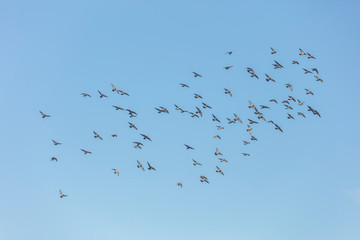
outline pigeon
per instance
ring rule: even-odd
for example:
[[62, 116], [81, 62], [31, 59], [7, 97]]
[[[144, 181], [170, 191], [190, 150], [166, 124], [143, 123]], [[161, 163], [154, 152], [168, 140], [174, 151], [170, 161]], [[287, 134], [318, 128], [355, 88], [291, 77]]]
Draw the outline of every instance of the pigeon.
[[38, 111], [41, 113], [42, 117], [42, 118], [51, 117], [50, 115], [45, 114], [41, 111]]

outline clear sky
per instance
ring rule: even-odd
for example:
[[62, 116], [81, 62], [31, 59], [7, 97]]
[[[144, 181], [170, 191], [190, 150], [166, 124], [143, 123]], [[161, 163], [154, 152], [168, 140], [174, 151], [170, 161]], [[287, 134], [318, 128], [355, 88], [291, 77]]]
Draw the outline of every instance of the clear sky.
[[[11, 1], [1, 0], [0, 5], [0, 103], [1, 107], [0, 144], [0, 239], [22, 240], [73, 239], [181, 240], [186, 239], [287, 240], [315, 240], [360, 239], [360, 150], [359, 103], [360, 1], [202, 1], [198, 0], [166, 1]], [[249, 118], [256, 120], [247, 100], [272, 107], [261, 111], [267, 119], [277, 122], [285, 132], [281, 133], [261, 120], [252, 134], [260, 140], [244, 147], [242, 141], [251, 139], [245, 124], [227, 124], [225, 119], [235, 113], [245, 122]], [[174, 110], [174, 103], [193, 112], [203, 101], [214, 108], [203, 110], [204, 118], [196, 119]], [[294, 110], [286, 111], [280, 102], [289, 96], [305, 101], [304, 107], [293, 103]], [[152, 138], [141, 150], [134, 148], [132, 142], [141, 140], [140, 132]], [[313, 75], [305, 75], [302, 68], [318, 68], [323, 83], [316, 82]], [[151, 163], [158, 171], [141, 171], [136, 166], [136, 160]], [[133, 109], [139, 116], [130, 120], [126, 112], [113, 110], [112, 105]], [[212, 112], [221, 120], [225, 130], [218, 131], [211, 117]], [[129, 93], [129, 97], [111, 92], [111, 83]], [[214, 155], [217, 146], [229, 163], [220, 163]], [[310, 105], [320, 112], [321, 119], [307, 112], [305, 105]], [[316, 59], [299, 56], [298, 47], [310, 52]], [[158, 114], [153, 108], [160, 106], [168, 107], [170, 114]], [[246, 71], [246, 67], [252, 67], [260, 78], [254, 80]], [[273, 70], [273, 60], [279, 61], [285, 68]], [[211, 184], [200, 183], [200, 175], [207, 176]], [[265, 72], [275, 79], [275, 83], [265, 81]], [[138, 127], [138, 131], [128, 128], [128, 120]], [[92, 131], [98, 132], [104, 140], [94, 139]], [[79, 148], [89, 150], [94, 154], [84, 156]], [[100, 100], [97, 89], [110, 97]], [[192, 71], [201, 73], [204, 78], [193, 78]], [[39, 110], [52, 116], [42, 120]], [[63, 142], [61, 146], [53, 146], [51, 139]], [[294, 91], [285, 88], [285, 83], [293, 83]], [[224, 94], [224, 88], [231, 89], [233, 97]], [[312, 89], [314, 96], [306, 95], [304, 88]], [[204, 100], [194, 99], [193, 93], [201, 94]], [[293, 113], [295, 120], [286, 119], [287, 112]], [[185, 150], [184, 143], [193, 146], [196, 150]], [[59, 189], [69, 196], [60, 200]], [[91, 94], [92, 98], [81, 97], [82, 91]], [[193, 166], [191, 158], [197, 160], [202, 166]], [[225, 175], [217, 174], [215, 166], [219, 166]], [[270, 46], [279, 51], [274, 55], [270, 55]], [[306, 114], [306, 119], [296, 115], [299, 110]], [[112, 168], [119, 169], [120, 176], [113, 175]], [[276, 98], [280, 104], [269, 103], [270, 98]], [[180, 82], [188, 84], [188, 89], [179, 87]], [[291, 65], [292, 60], [300, 61], [300, 65]], [[242, 152], [250, 153], [251, 157], [243, 157]], [[221, 140], [211, 138], [217, 134], [221, 136]], [[59, 162], [49, 161], [55, 155]], [[229, 65], [235, 66], [228, 70], [222, 68]], [[182, 190], [176, 183], [183, 182]], [[115, 132], [118, 138], [110, 138]]]

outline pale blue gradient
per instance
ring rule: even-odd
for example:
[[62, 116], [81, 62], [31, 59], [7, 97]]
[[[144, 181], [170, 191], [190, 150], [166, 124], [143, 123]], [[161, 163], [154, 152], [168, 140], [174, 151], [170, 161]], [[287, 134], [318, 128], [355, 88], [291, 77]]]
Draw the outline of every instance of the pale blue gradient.
[[[0, 207], [0, 239], [22, 240], [27, 239], [74, 239], [181, 240], [186, 239], [291, 240], [360, 240], [360, 177], [359, 76], [360, 30], [359, 1], [96, 1], [4, 1], [0, 3], [0, 102], [1, 106]], [[254, 128], [254, 135], [260, 140], [245, 147], [241, 140], [249, 140], [245, 124], [228, 125], [225, 118], [237, 113], [243, 120], [254, 117], [247, 100], [271, 106], [272, 110], [263, 110], [265, 117], [278, 123], [284, 131], [283, 135], [264, 122]], [[323, 118], [314, 117], [303, 107], [292, 104], [307, 115], [306, 119], [287, 120], [283, 106], [267, 102], [271, 98], [284, 99], [290, 94], [304, 101], [319, 111]], [[200, 93], [213, 110], [204, 110], [204, 118], [196, 119], [174, 110], [174, 103], [190, 110], [201, 104], [192, 93]], [[134, 109], [140, 116], [131, 120], [140, 130], [129, 129], [127, 113], [113, 110], [111, 104]], [[302, 68], [317, 67], [325, 83], [315, 82], [315, 77], [303, 74]], [[146, 142], [142, 150], [134, 149], [132, 142], [141, 139], [139, 133], [148, 134], [154, 142]], [[144, 172], [136, 168], [136, 160], [149, 161], [158, 171]], [[218, 132], [210, 118], [212, 112], [224, 121], [225, 130]], [[230, 163], [220, 163], [213, 155], [218, 146]], [[298, 47], [311, 53], [318, 59], [310, 60], [298, 55]], [[111, 82], [131, 96], [121, 96], [111, 92]], [[169, 115], [157, 114], [154, 108], [161, 105], [171, 110]], [[260, 79], [251, 78], [245, 69], [250, 66], [254, 68]], [[274, 70], [272, 65], [274, 58], [283, 64], [285, 69]], [[273, 77], [277, 83], [266, 83], [264, 73]], [[289, 81], [295, 86], [292, 93], [283, 86]], [[200, 183], [200, 175], [208, 176], [210, 184]], [[103, 137], [104, 142], [93, 138], [93, 129]], [[100, 90], [110, 98], [100, 99], [96, 91]], [[217, 175], [215, 166], [220, 166], [226, 175]], [[203, 78], [193, 78], [191, 71], [202, 73]], [[42, 119], [39, 110], [51, 115], [49, 119]], [[59, 188], [70, 197], [59, 199]], [[233, 97], [224, 94], [223, 87], [232, 90]], [[304, 87], [311, 89], [315, 96], [305, 95]], [[80, 148], [90, 150], [94, 154], [84, 156]], [[192, 166], [192, 158], [202, 163], [201, 167]], [[188, 83], [191, 89], [180, 88], [179, 82]], [[185, 150], [184, 143], [194, 146], [195, 151]], [[80, 92], [88, 92], [93, 98], [82, 98]], [[51, 138], [64, 143], [59, 146], [52, 145]], [[119, 178], [112, 173], [111, 168], [120, 169]], [[270, 55], [270, 46], [280, 51], [275, 55]], [[300, 60], [300, 66], [292, 65], [291, 60]], [[244, 158], [241, 152], [249, 152], [252, 157]], [[229, 71], [222, 69], [228, 65], [235, 65]], [[175, 185], [180, 181], [185, 186], [181, 189]], [[222, 140], [211, 138], [220, 133]], [[48, 161], [55, 155], [59, 162]], [[231, 50], [235, 53], [230, 56], [223, 53]], [[119, 138], [110, 138], [112, 133], [117, 133]]]

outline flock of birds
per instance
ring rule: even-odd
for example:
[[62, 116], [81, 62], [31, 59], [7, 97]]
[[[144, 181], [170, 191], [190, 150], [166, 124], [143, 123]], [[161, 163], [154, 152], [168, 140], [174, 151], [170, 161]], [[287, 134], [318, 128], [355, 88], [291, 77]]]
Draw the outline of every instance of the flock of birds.
[[[253, 134], [253, 126], [259, 123], [260, 120], [272, 124], [276, 130], [283, 132], [282, 128], [272, 120], [266, 120], [264, 114], [257, 109], [259, 108], [250, 101], [248, 108], [250, 108], [256, 116], [257, 120], [248, 119], [247, 129], [246, 130], [250, 136], [250, 141], [243, 141], [243, 145], [247, 145], [254, 141], [259, 141]], [[196, 111], [185, 110], [174, 103], [175, 110], [180, 112], [189, 114], [192, 118], [196, 117], [197, 118], [203, 117], [203, 111], [206, 109], [212, 109], [212, 107], [204, 102], [201, 102], [202, 106], [195, 106]], [[281, 101], [285, 108], [285, 110], [293, 110], [293, 106], [291, 106], [291, 102], [300, 106], [304, 105], [304, 101], [297, 99], [289, 94], [288, 98]], [[305, 74], [313, 74], [317, 82], [323, 82], [323, 80], [318, 76], [319, 72], [317, 68], [311, 68], [310, 70], [303, 68]], [[114, 105], [112, 106], [117, 112], [118, 110], [127, 112], [130, 118], [135, 118], [138, 114], [134, 111], [130, 109], [126, 109]], [[243, 122], [238, 115], [234, 113], [232, 118], [226, 118], [228, 124], [234, 124], [238, 123], [243, 124]], [[220, 119], [213, 114], [211, 114], [213, 121], [218, 123], [217, 130], [222, 130], [224, 127]], [[112, 88], [112, 92], [126, 96], [131, 96], [124, 91], [117, 89], [114, 84], [111, 84]], [[221, 157], [223, 155], [217, 147], [214, 155], [218, 158], [220, 162], [228, 162], [225, 158]], [[169, 114], [169, 111], [166, 107], [160, 106], [154, 109], [160, 114]], [[307, 105], [307, 111], [319, 117], [321, 117], [320, 113], [311, 106]], [[246, 67], [247, 71], [250, 75], [250, 77], [259, 79], [259, 77], [251, 67]], [[300, 49], [299, 56], [307, 56], [308, 59], [316, 59], [313, 55]], [[141, 142], [137, 141], [133, 142], [134, 148], [141, 149], [145, 145]], [[274, 60], [274, 69], [280, 69], [285, 68], [278, 61]], [[140, 135], [144, 141], [153, 141], [150, 137], [142, 133]], [[277, 82], [267, 74], [265, 74], [265, 80], [268, 82]], [[201, 175], [199, 181], [209, 183], [208, 177]], [[285, 86], [291, 93], [293, 90], [293, 85], [289, 83], [285, 84]], [[128, 121], [129, 128], [138, 131], [138, 128], [132, 123]], [[143, 164], [137, 160], [137, 168], [145, 171]], [[104, 140], [97, 132], [93, 131], [94, 137], [99, 140]], [[232, 98], [232, 92], [228, 89], [224, 88], [224, 93]], [[225, 175], [219, 166], [216, 166], [216, 173], [223, 175]], [[147, 161], [147, 169], [155, 171], [157, 170]], [[98, 90], [99, 98], [107, 98], [109, 97]], [[40, 111], [40, 113], [43, 119], [51, 117], [51, 116]], [[312, 91], [304, 88], [306, 95], [315, 95]], [[194, 148], [188, 144], [184, 144], [186, 150], [194, 150]], [[92, 154], [92, 152], [84, 149], [80, 149], [85, 155]], [[271, 108], [265, 105], [259, 105], [260, 110], [269, 109]], [[202, 78], [203, 76], [196, 72], [192, 72], [194, 77]], [[193, 159], [192, 160], [194, 166], [201, 166], [202, 164]], [[118, 169], [114, 168], [112, 170], [115, 175], [119, 176], [120, 174]], [[296, 119], [293, 115], [287, 112], [287, 119]], [[194, 98], [199, 99], [204, 99], [201, 95], [194, 93]], [[296, 115], [306, 118], [305, 113], [299, 111]], [[182, 88], [190, 88], [189, 85], [183, 83], [179, 83]], [[53, 144], [56, 146], [63, 144], [52, 139]], [[270, 99], [268, 102], [278, 104], [277, 99]], [[80, 93], [84, 97], [92, 97], [89, 93]], [[60, 198], [67, 197], [60, 189]], [[178, 181], [177, 185], [182, 188], [184, 183]], [[277, 50], [271, 48], [271, 54], [276, 54]], [[300, 65], [298, 61], [293, 60], [291, 64]], [[217, 134], [213, 138], [221, 139], [221, 135]], [[58, 161], [57, 157], [52, 157], [50, 161]], [[225, 66], [224, 69], [228, 70], [234, 66]], [[245, 157], [251, 155], [248, 153], [242, 153]], [[234, 52], [230, 51], [225, 53], [230, 55]], [[112, 134], [111, 137], [117, 137], [117, 134]]]

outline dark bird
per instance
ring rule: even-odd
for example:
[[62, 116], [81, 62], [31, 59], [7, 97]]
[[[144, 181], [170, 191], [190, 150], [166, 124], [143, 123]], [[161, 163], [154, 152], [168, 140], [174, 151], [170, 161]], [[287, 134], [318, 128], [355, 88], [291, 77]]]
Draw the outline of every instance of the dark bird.
[[251, 136], [251, 140], [256, 141], [258, 141], [258, 139], [253, 136]]
[[55, 157], [53, 157], [52, 156], [51, 161], [56, 161], [57, 163], [58, 159]]
[[112, 88], [112, 92], [115, 92], [119, 94], [119, 90], [117, 90], [117, 88], [112, 84], [111, 83]]
[[297, 101], [291, 96], [288, 96], [288, 100], [291, 101], [291, 100], [295, 102]]
[[145, 170], [141, 163], [137, 160], [137, 168], [141, 168], [144, 172]]
[[284, 68], [280, 63], [275, 60], [274, 59], [275, 64], [273, 64], [274, 68], [274, 69], [283, 68]]
[[317, 59], [309, 53], [307, 53], [308, 57], [308, 59]]
[[99, 95], [100, 93], [100, 98], [107, 97], [109, 97], [105, 95], [98, 90]]
[[200, 166], [203, 165], [193, 159], [191, 160], [193, 160], [193, 164], [194, 166], [198, 165]]
[[82, 149], [80, 149], [83, 153], [84, 151], [84, 155], [88, 154], [92, 154], [92, 152]]
[[299, 54], [300, 56], [303, 55], [307, 55], [303, 50], [299, 48], [300, 52]]
[[86, 93], [82, 93], [80, 94], [84, 97], [90, 97], [92, 96]]
[[178, 182], [177, 185], [178, 186], [182, 188], [183, 186], [181, 182]]
[[117, 137], [117, 134], [113, 134], [110, 136], [114, 137]]
[[194, 74], [194, 77], [201, 77], [203, 76], [195, 72], [191, 72]]
[[290, 119], [294, 119], [294, 117], [290, 114], [288, 112], [288, 117], [286, 118]]
[[116, 173], [119, 177], [119, 171], [116, 169], [112, 169], [114, 172], [115, 175]]
[[113, 106], [115, 109], [116, 110], [125, 110], [123, 108], [116, 106], [113, 105]]
[[129, 94], [124, 91], [120, 90], [118, 91], [122, 94], [120, 95], [124, 95], [129, 96]]
[[304, 117], [305, 118], [307, 117], [303, 114], [305, 113], [299, 112], [297, 114]]
[[194, 93], [194, 97], [197, 99], [198, 98], [202, 99], [202, 96], [198, 94]]
[[308, 94], [314, 95], [313, 92], [307, 89], [304, 90], [308, 93], [305, 94], [309, 95]]
[[275, 125], [275, 130], [278, 130], [282, 132], [284, 131], [276, 124], [273, 124]]
[[181, 86], [181, 87], [185, 87], [189, 88], [189, 86], [187, 84], [179, 83]]
[[217, 126], [217, 130], [221, 130], [225, 128], [221, 126]]
[[262, 108], [260, 109], [270, 109], [270, 107], [263, 105], [258, 105]]
[[191, 114], [191, 117], [195, 117], [199, 118], [199, 117], [196, 113], [190, 112], [187, 113]]
[[212, 109], [212, 107], [211, 107], [203, 102], [202, 102], [204, 110], [205, 108], [209, 108]]
[[224, 175], [224, 174], [221, 169], [217, 166], [215, 167], [217, 168], [216, 172], [221, 174]]
[[241, 153], [245, 156], [250, 156], [250, 154], [246, 153]]
[[226, 66], [224, 67], [227, 71], [228, 70], [234, 66]]
[[54, 145], [59, 145], [63, 143], [57, 142], [56, 141], [52, 139], [52, 143], [53, 141]]
[[176, 108], [176, 110], [180, 110], [182, 112], [180, 113], [186, 112], [188, 111], [184, 110], [180, 107], [175, 104], [174, 105]]
[[158, 112], [159, 113], [163, 113], [161, 112], [165, 113], [169, 113], [169, 111], [164, 107], [160, 106], [159, 108], [155, 108]]
[[221, 123], [219, 119], [213, 114], [212, 113], [213, 118], [212, 121], [216, 121], [220, 123]]
[[137, 144], [133, 147], [136, 148], [142, 149], [141, 145], [142, 146], [144, 145], [140, 142], [134, 142], [132, 143]]
[[223, 155], [222, 154], [219, 150], [220, 149], [216, 148], [215, 156], [219, 155]]
[[224, 53], [230, 55], [234, 52], [231, 51], [228, 52]]
[[133, 124], [129, 122], [128, 121], [129, 125], [129, 128], [135, 128], [133, 129], [138, 130], [136, 126]]
[[268, 101], [273, 102], [278, 103], [276, 99], [272, 99]]
[[297, 61], [292, 61], [292, 64], [298, 64], [299, 66], [299, 62]]
[[61, 190], [59, 190], [60, 194], [60, 198], [67, 197], [69, 196], [64, 194], [63, 194]]
[[231, 91], [225, 88], [224, 87], [225, 93], [225, 94], [229, 94], [230, 96], [231, 98], [232, 96], [232, 95]]
[[155, 168], [151, 166], [149, 162], [147, 162], [148, 166], [148, 170], [152, 170], [156, 171], [156, 169]]
[[312, 72], [304, 68], [303, 69], [305, 74], [312, 73]]
[[144, 134], [139, 134], [144, 138], [142, 139], [152, 141], [148, 136]]
[[187, 150], [188, 149], [194, 150], [194, 148], [186, 144], [184, 144]]
[[315, 80], [318, 81], [323, 82], [323, 81], [320, 77], [316, 76], [313, 76], [317, 79]]
[[232, 119], [228, 118], [225, 118], [228, 120], [228, 124], [236, 123], [236, 121]]
[[41, 113], [42, 117], [43, 118], [50, 117], [52, 116], [44, 114], [42, 111], [38, 111]]
[[312, 68], [312, 71], [316, 72], [318, 75], [319, 73], [318, 71], [317, 68]]
[[268, 74], [264, 74], [266, 75], [266, 81], [270, 81], [277, 82], [275, 80], [271, 78]]
[[289, 109], [293, 110], [294, 109], [290, 106], [285, 104], [284, 106], [287, 107], [284, 109]]
[[244, 141], [243, 140], [244, 145], [246, 145], [250, 144], [250, 142]]
[[289, 101], [285, 100], [281, 102], [284, 103], [290, 104]]
[[219, 158], [220, 162], [229, 162], [227, 160], [223, 158]]
[[277, 50], [274, 50], [271, 46], [271, 54], [276, 54], [277, 52]]
[[248, 118], [249, 124], [257, 124], [259, 123], [250, 119], [249, 120]]
[[94, 138], [99, 138], [97, 139], [103, 140], [101, 136], [94, 131], [93, 130], [94, 136]]

